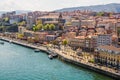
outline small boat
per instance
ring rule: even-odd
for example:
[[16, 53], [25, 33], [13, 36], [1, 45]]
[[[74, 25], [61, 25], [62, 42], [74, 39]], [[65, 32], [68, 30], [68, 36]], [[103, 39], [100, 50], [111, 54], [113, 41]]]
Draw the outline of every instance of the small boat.
[[35, 49], [34, 52], [40, 52], [40, 50], [39, 49]]
[[49, 60], [50, 59], [53, 59], [53, 56], [52, 55], [48, 55]]
[[58, 55], [56, 53], [53, 53], [51, 54], [55, 59]]
[[10, 40], [9, 43], [12, 43], [12, 40]]
[[4, 42], [0, 42], [0, 44], [4, 44]]

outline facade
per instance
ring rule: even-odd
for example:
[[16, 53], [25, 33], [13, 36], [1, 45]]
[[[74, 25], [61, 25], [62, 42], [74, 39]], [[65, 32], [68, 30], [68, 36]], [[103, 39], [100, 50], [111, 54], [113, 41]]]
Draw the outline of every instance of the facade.
[[109, 22], [101, 21], [99, 21], [97, 25], [97, 27], [104, 26], [105, 29], [108, 29], [110, 26]]
[[95, 28], [95, 23], [96, 25], [95, 20], [81, 20], [81, 26], [86, 26], [88, 28]]
[[56, 39], [56, 36], [54, 35], [46, 35], [46, 41], [48, 42], [52, 41]]
[[98, 34], [97, 42], [97, 46], [104, 45], [111, 45], [112, 43], [112, 36], [109, 34], [100, 34], [99, 36]]
[[80, 48], [84, 51], [89, 52], [93, 52], [95, 47], [97, 46], [97, 39], [93, 37], [89, 38], [87, 38], [83, 36], [78, 36], [80, 37], [77, 37], [70, 39], [69, 44], [71, 47], [76, 48]]
[[87, 36], [87, 30], [86, 29], [82, 29], [78, 32], [80, 32], [79, 35], [82, 36]]
[[106, 33], [105, 26], [100, 26], [96, 28], [96, 32], [99, 34], [105, 34]]
[[27, 39], [29, 37], [34, 37], [34, 32], [32, 31], [27, 31], [27, 29], [24, 33], [24, 37]]
[[90, 38], [86, 38], [84, 44], [84, 51], [89, 51], [87, 52], [91, 51], [90, 52], [92, 51], [93, 52], [95, 47], [97, 47], [97, 41], [96, 37], [92, 37]]
[[95, 61], [96, 63], [110, 67], [117, 68], [115, 69], [120, 69], [120, 48], [117, 48], [113, 46], [103, 45], [105, 46], [100, 46], [96, 48], [95, 53]]
[[46, 35], [48, 35], [48, 33], [46, 32], [35, 32], [34, 35], [35, 38], [39, 40], [40, 43], [44, 43], [42, 42], [46, 41]]
[[68, 33], [63, 33], [62, 36], [63, 39], [71, 39], [76, 37], [76, 32], [66, 32]]
[[27, 16], [27, 27], [28, 29], [32, 29], [33, 26], [35, 22], [33, 17], [31, 16]]
[[69, 40], [69, 44], [71, 47], [80, 48], [84, 46], [85, 38], [84, 36], [78, 36], [80, 37], [76, 37]]
[[80, 28], [80, 21], [78, 20], [72, 20], [71, 22], [72, 26]]

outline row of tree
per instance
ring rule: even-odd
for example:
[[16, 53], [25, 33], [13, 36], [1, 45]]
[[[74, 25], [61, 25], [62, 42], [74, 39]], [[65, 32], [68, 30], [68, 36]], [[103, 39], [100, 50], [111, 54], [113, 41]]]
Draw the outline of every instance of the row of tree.
[[46, 30], [55, 30], [55, 25], [53, 24], [45, 24], [47, 25], [39, 24], [35, 24], [37, 25], [33, 25], [33, 31]]

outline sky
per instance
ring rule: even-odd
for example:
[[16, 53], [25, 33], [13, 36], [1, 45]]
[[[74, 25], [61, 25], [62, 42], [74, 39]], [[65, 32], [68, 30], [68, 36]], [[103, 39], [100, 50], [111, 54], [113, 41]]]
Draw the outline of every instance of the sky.
[[0, 0], [1, 1], [0, 4], [0, 11], [6, 11], [21, 10], [28, 10], [37, 11], [35, 10], [40, 11], [51, 11], [59, 9], [71, 7], [75, 7], [86, 6], [103, 4], [116, 3], [120, 3], [120, 0]]

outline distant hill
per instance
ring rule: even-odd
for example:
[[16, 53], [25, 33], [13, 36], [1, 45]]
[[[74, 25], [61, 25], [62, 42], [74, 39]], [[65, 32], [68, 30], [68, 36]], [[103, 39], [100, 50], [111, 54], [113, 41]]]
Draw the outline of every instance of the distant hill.
[[[19, 14], [31, 12], [32, 11], [26, 10], [16, 10], [16, 14], [19, 15]], [[0, 11], [0, 15], [1, 15], [7, 12], [13, 12], [11, 11]]]
[[76, 7], [66, 8], [61, 9], [57, 10], [54, 11], [61, 12], [68, 11], [81, 10], [88, 10], [98, 12], [104, 11], [107, 12], [118, 12], [116, 13], [120, 12], [120, 3], [110, 3], [112, 4], [101, 5], [87, 6]]
[[16, 10], [16, 14], [19, 14], [31, 12], [30, 10]]

